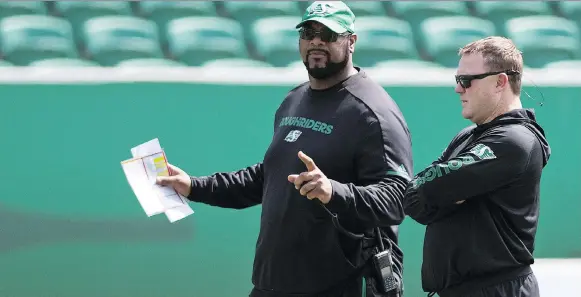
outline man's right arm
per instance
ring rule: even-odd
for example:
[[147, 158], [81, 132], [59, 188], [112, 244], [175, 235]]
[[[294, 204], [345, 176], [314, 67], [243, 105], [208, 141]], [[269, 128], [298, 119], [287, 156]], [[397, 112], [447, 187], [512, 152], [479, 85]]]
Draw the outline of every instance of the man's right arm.
[[263, 166], [261, 162], [254, 165], [234, 172], [222, 172], [203, 177], [191, 177], [191, 191], [187, 198], [192, 201], [214, 206], [225, 208], [241, 209], [251, 207], [256, 205], [262, 203], [263, 185]]
[[[457, 204], [452, 204], [438, 207], [426, 204], [420, 200], [420, 196], [417, 190], [413, 187], [411, 181], [406, 188], [403, 200], [403, 205], [405, 214], [417, 222], [423, 225], [428, 225], [441, 219], [456, 211], [460, 206]], [[450, 153], [449, 150], [455, 147], [457, 141], [467, 134], [470, 128], [468, 127], [459, 132], [451, 141], [438, 158], [438, 159], [431, 163], [433, 165], [445, 161]], [[422, 175], [430, 167], [428, 167], [415, 176]]]
[[417, 222], [423, 225], [428, 225], [437, 221], [445, 217], [454, 212], [459, 208], [459, 204], [453, 204], [439, 207], [426, 204], [421, 200], [417, 190], [409, 183], [406, 189], [403, 201], [404, 213]]

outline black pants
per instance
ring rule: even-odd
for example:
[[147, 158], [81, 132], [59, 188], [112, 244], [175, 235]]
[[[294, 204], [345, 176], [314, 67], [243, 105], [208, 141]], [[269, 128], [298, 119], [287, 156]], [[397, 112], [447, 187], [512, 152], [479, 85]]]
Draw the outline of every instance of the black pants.
[[537, 280], [534, 274], [532, 273], [513, 280], [508, 281], [492, 286], [484, 288], [476, 292], [473, 292], [462, 297], [540, 297], [540, 294]]

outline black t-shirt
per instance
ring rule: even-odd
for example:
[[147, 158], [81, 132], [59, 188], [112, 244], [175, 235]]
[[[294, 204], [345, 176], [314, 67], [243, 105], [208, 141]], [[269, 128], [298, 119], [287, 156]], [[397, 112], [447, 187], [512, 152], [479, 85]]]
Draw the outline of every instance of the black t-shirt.
[[256, 250], [253, 274], [253, 282], [257, 291], [287, 294], [314, 293], [336, 286], [351, 276], [361, 247], [360, 242], [337, 231], [322, 204], [303, 197], [287, 179], [289, 174], [299, 174], [307, 170], [298, 156], [299, 150], [308, 155], [331, 181], [333, 189], [332, 200], [324, 207], [338, 216], [342, 226], [352, 232], [364, 233], [379, 225], [393, 243], [400, 273], [402, 256], [397, 244], [397, 227], [405, 219], [401, 200], [412, 170], [411, 141], [407, 125], [398, 107], [383, 88], [358, 69], [359, 73], [326, 90], [313, 90], [307, 82], [291, 90], [276, 112], [272, 142], [266, 152], [262, 162], [236, 172], [218, 173], [205, 177], [193, 178], [192, 192], [189, 199], [220, 207], [243, 208], [262, 203], [261, 227]]

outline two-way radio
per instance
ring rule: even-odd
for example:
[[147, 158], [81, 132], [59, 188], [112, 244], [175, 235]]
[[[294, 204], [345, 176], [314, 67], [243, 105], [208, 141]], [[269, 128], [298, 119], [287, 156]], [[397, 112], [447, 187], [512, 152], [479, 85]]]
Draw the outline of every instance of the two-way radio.
[[[380, 229], [376, 227], [377, 238], [380, 251], [372, 256], [373, 271], [379, 288], [378, 289], [385, 293], [398, 289], [398, 281], [394, 274], [392, 255], [392, 248], [391, 243], [388, 238], [389, 247], [385, 249]], [[359, 234], [353, 233], [343, 228], [340, 224], [338, 219], [338, 215], [330, 212], [320, 200], [316, 199], [316, 200], [326, 211], [331, 216], [333, 224], [339, 231], [354, 239], [363, 239], [365, 234]]]

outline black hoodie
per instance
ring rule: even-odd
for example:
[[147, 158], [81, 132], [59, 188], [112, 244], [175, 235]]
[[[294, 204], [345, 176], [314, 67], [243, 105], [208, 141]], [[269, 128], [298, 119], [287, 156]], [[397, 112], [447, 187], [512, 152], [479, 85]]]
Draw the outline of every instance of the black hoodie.
[[543, 130], [536, 121], [533, 110], [519, 109], [504, 114], [485, 124], [465, 128], [454, 138], [439, 159], [414, 177], [408, 186], [404, 200], [405, 213], [416, 221], [427, 226], [424, 241], [422, 275], [423, 290], [427, 292], [437, 292], [441, 297], [457, 296], [530, 273], [530, 265], [534, 262], [533, 253], [539, 213], [539, 193], [541, 173], [550, 156], [550, 149]]

